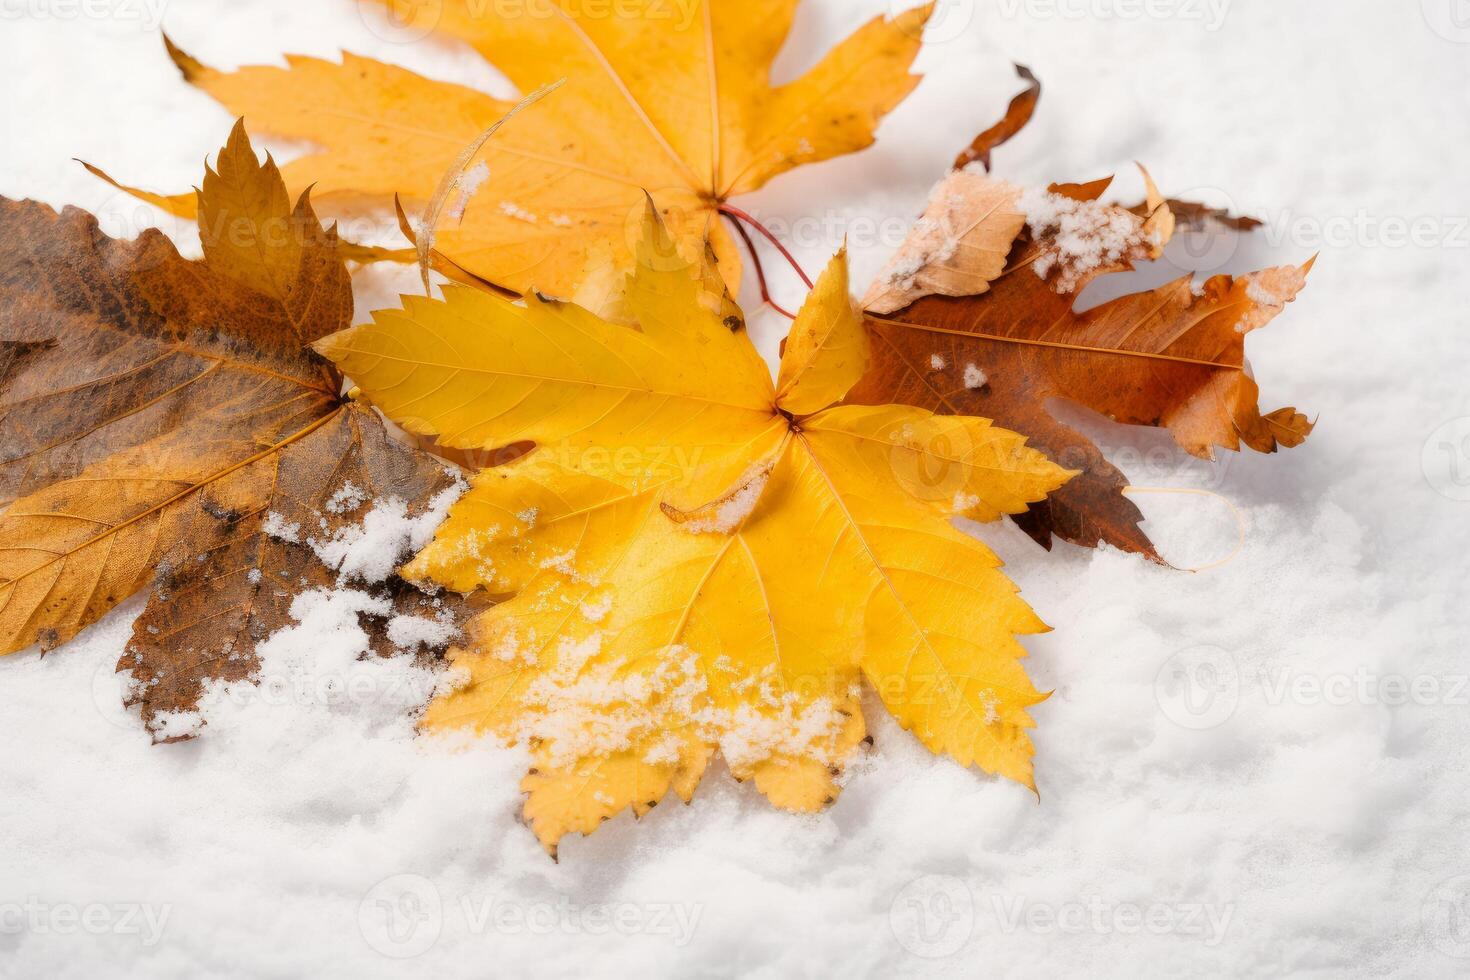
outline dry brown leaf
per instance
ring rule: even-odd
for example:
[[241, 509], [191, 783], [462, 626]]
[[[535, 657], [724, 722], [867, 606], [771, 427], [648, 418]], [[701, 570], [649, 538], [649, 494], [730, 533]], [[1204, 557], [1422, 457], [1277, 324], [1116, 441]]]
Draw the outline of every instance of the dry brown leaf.
[[[238, 642], [280, 619], [259, 604], [267, 585], [230, 579], [276, 570], [258, 563], [235, 565], [250, 553], [273, 558], [257, 531], [266, 514], [278, 506], [296, 512], [335, 491], [346, 473], [367, 473], [417, 507], [448, 477], [436, 461], [390, 445], [377, 416], [343, 401], [340, 374], [306, 345], [351, 323], [352, 296], [335, 233], [321, 228], [304, 194], [293, 208], [273, 162], [258, 163], [239, 124], [198, 192], [203, 261], [185, 261], [163, 235], [151, 230], [133, 242], [106, 238], [92, 216], [72, 208], [59, 214], [33, 201], [0, 201], [0, 506], [0, 654], [38, 643], [46, 651], [64, 642], [164, 571], [166, 584], [143, 617], [126, 664], [157, 683], [144, 711], [185, 705], [204, 677], [233, 677], [251, 666], [249, 645]], [[319, 567], [295, 576], [291, 592], [326, 579]], [[192, 589], [193, 599], [177, 603], [163, 597]]]
[[[894, 315], [868, 317], [874, 340], [874, 366], [849, 399], [864, 404], [901, 402], [941, 412], [986, 416], [1029, 437], [1054, 460], [1084, 473], [1017, 521], [1047, 548], [1054, 535], [1086, 547], [1104, 543], [1161, 560], [1138, 525], [1143, 516], [1122, 493], [1128, 482], [1084, 436], [1047, 414], [1048, 399], [1067, 399], [1122, 423], [1166, 427], [1183, 450], [1208, 459], [1216, 446], [1236, 450], [1242, 443], [1264, 453], [1301, 443], [1313, 425], [1289, 407], [1262, 416], [1244, 355], [1244, 335], [1268, 323], [1298, 294], [1312, 265], [1270, 269], [1239, 278], [1217, 276], [1196, 287], [1189, 277], [1079, 313], [1073, 308], [1079, 293], [1097, 277], [1132, 268], [1134, 262], [1156, 256], [1173, 231], [1174, 218], [1150, 180], [1150, 205], [1139, 214], [1098, 202], [1107, 180], [1024, 193], [1018, 201], [1029, 222], [1012, 241], [1002, 273], [989, 277], [996, 264], [989, 255], [971, 271], [988, 286], [962, 298], [927, 294]], [[956, 175], [941, 185], [931, 209], [963, 214], [971, 197], [983, 201], [1007, 186], [975, 175]], [[933, 273], [943, 279], [956, 274], [942, 266]], [[887, 295], [892, 282], [879, 282], [879, 296]]]
[[991, 155], [994, 150], [1014, 137], [1029, 123], [1039, 102], [1043, 86], [1028, 67], [1018, 64], [1015, 67], [1018, 76], [1027, 83], [1027, 88], [1012, 99], [1004, 116], [1000, 121], [982, 133], [955, 159], [954, 170], [961, 170], [978, 162], [987, 173], [991, 168]]

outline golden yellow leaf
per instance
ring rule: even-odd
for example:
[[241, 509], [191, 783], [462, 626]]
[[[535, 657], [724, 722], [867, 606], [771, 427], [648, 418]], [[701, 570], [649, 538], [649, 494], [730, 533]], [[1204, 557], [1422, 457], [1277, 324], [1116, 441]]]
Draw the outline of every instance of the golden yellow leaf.
[[450, 289], [442, 302], [423, 300], [318, 344], [392, 419], [457, 446], [488, 448], [530, 438], [539, 448], [510, 464], [480, 471], [429, 547], [404, 570], [409, 577], [511, 597], [471, 623], [471, 642], [452, 654], [468, 683], [432, 704], [424, 722], [431, 729], [470, 728], [534, 746], [536, 767], [526, 781], [526, 817], [549, 850], [568, 832], [586, 833], [622, 809], [642, 813], [672, 790], [687, 800], [714, 751], [780, 807], [811, 812], [837, 797], [844, 764], [865, 733], [860, 704], [864, 681], [928, 747], [1031, 785], [1030, 706], [1043, 699], [1024, 674], [1017, 635], [1044, 630], [985, 545], [952, 526], [955, 515], [987, 519], [1022, 511], [1069, 478], [1016, 435], [977, 418], [941, 417], [911, 407], [817, 407], [817, 392], [835, 401], [864, 369], [840, 255], [792, 328], [778, 390], [748, 341], [700, 302], [705, 270], [668, 261], [670, 238], [649, 213], [641, 258], [626, 287], [633, 325], [606, 323], [578, 309], [527, 297], [521, 305], [465, 289]]
[[795, 415], [808, 415], [839, 402], [863, 375], [869, 356], [869, 340], [861, 317], [850, 297], [845, 249], [818, 279], [806, 303], [799, 312], [781, 361], [778, 379], [778, 396], [783, 408]]
[[[434, 244], [452, 265], [515, 292], [572, 298], [582, 280], [608, 266], [625, 273], [632, 265], [645, 189], [652, 194], [685, 259], [696, 262], [711, 240], [731, 288], [738, 285], [739, 259], [716, 214], [722, 201], [757, 189], [791, 168], [850, 153], [871, 145], [879, 122], [919, 81], [909, 70], [933, 4], [867, 23], [799, 79], [772, 85], [771, 65], [786, 38], [799, 0], [641, 0], [609, 10], [564, 1], [486, 6], [466, 0], [379, 0], [404, 28], [466, 41], [525, 93], [565, 77], [569, 83], [485, 146], [479, 169]], [[286, 68], [251, 66], [230, 73], [208, 68], [170, 44], [169, 51], [185, 77], [261, 130], [320, 148], [282, 167], [290, 188], [314, 187], [315, 200], [331, 213], [349, 218], [390, 207], [395, 192], [416, 206], [426, 202], [461, 150], [509, 109], [509, 104], [472, 89], [425, 78], [405, 69], [345, 53], [341, 63], [288, 55]], [[190, 213], [192, 198], [144, 196], [179, 213]]]

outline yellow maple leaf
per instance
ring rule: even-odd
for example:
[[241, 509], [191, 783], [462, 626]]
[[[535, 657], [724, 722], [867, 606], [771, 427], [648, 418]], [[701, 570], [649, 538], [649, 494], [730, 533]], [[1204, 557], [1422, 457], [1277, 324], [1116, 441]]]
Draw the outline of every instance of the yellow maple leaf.
[[672, 790], [687, 801], [715, 751], [781, 808], [813, 812], [836, 797], [843, 765], [865, 733], [860, 701], [864, 679], [901, 723], [934, 750], [1032, 786], [1029, 706], [1043, 699], [1024, 673], [1017, 635], [1044, 630], [984, 544], [952, 526], [954, 515], [986, 520], [1023, 511], [1070, 477], [1011, 433], [980, 418], [941, 416], [906, 406], [837, 406], [865, 369], [868, 341], [848, 291], [845, 253], [833, 260], [792, 328], [777, 384], [749, 341], [700, 300], [707, 270], [668, 261], [673, 243], [649, 207], [638, 261], [623, 299], [633, 327], [532, 295], [519, 303], [469, 287], [448, 287], [442, 302], [420, 297], [317, 344], [392, 420], [451, 447], [471, 450], [530, 440], [539, 448], [509, 465], [481, 470], [430, 546], [404, 571], [407, 577], [512, 597], [472, 622], [469, 644], [452, 655], [468, 683], [431, 704], [424, 723], [434, 731], [465, 726], [534, 745], [536, 764], [525, 783], [527, 820], [549, 850], [568, 832], [586, 833], [623, 808], [641, 814]]
[[[652, 193], [684, 256], [696, 262], [710, 239], [731, 288], [738, 286], [739, 258], [717, 215], [721, 204], [794, 167], [850, 153], [872, 144], [877, 124], [919, 81], [909, 70], [933, 4], [865, 24], [799, 79], [773, 86], [770, 69], [790, 27], [799, 0], [639, 0], [613, 8], [556, 1], [488, 6], [465, 0], [377, 0], [414, 37], [433, 31], [471, 45], [524, 92], [566, 77], [569, 83], [486, 147], [450, 217], [434, 244], [453, 266], [518, 293], [541, 292], [571, 299], [592, 269], [630, 269], [647, 188]], [[484, 93], [347, 53], [341, 63], [288, 55], [288, 67], [252, 66], [228, 73], [207, 67], [170, 44], [169, 50], [185, 77], [261, 131], [320, 147], [281, 168], [291, 188], [311, 186], [317, 205], [342, 218], [391, 207], [395, 193], [417, 204], [427, 201], [461, 149], [511, 108]], [[192, 196], [141, 195], [181, 215], [192, 213]]]

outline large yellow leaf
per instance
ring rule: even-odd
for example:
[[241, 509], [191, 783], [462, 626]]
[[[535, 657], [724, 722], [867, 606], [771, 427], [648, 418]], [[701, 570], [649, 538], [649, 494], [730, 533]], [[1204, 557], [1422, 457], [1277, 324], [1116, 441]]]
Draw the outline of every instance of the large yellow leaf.
[[[525, 93], [565, 77], [569, 84], [498, 135], [483, 151], [478, 193], [455, 209], [463, 219], [442, 229], [435, 245], [454, 266], [520, 294], [536, 291], [569, 299], [592, 269], [630, 267], [646, 190], [652, 193], [685, 258], [696, 260], [711, 239], [731, 287], [738, 284], [739, 259], [715, 214], [722, 201], [757, 189], [784, 171], [870, 146], [879, 121], [918, 84], [909, 70], [933, 4], [867, 23], [802, 77], [781, 86], [771, 84], [771, 65], [784, 42], [799, 0], [634, 0], [614, 5], [587, 5], [568, 0], [492, 5], [465, 0], [379, 0], [408, 32], [440, 33], [469, 43]], [[510, 105], [468, 88], [425, 78], [407, 70], [345, 53], [341, 63], [288, 55], [288, 67], [251, 66], [230, 73], [207, 67], [170, 45], [170, 53], [186, 77], [258, 129], [321, 148], [282, 167], [290, 187], [313, 186], [317, 203], [344, 217], [391, 207], [395, 192], [410, 202], [426, 202], [463, 147], [508, 111]], [[187, 215], [191, 197], [147, 198]]]
[[[687, 800], [714, 752], [780, 807], [811, 812], [836, 798], [844, 763], [866, 732], [859, 704], [865, 680], [900, 721], [932, 749], [1032, 785], [1028, 707], [1042, 699], [1019, 665], [1024, 652], [1015, 636], [1044, 629], [1004, 576], [988, 547], [952, 526], [955, 515], [986, 519], [1022, 511], [1069, 478], [1016, 435], [977, 418], [941, 417], [908, 406], [834, 407], [806, 403], [819, 391], [835, 402], [862, 372], [863, 349], [840, 255], [792, 329], [778, 391], [742, 333], [733, 333], [699, 301], [705, 271], [664, 262], [640, 262], [627, 285], [634, 325], [606, 324], [583, 312], [528, 297], [522, 306], [461, 289], [318, 344], [391, 418], [459, 446], [489, 448], [531, 438], [540, 447], [511, 464], [482, 471], [407, 576], [509, 597], [471, 624], [471, 641], [452, 655], [469, 681], [432, 704], [425, 721], [432, 730], [465, 726], [533, 745], [537, 764], [526, 782], [526, 816], [548, 849], [569, 832], [586, 833], [623, 808], [640, 814], [672, 791]], [[668, 254], [666, 232], [650, 218], [644, 258]]]

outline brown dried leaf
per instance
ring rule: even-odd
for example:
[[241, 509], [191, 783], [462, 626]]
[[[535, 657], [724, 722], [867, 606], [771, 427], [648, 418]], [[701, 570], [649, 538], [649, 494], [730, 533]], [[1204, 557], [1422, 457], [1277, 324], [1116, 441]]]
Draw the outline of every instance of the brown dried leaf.
[[[376, 417], [342, 401], [340, 374], [306, 345], [351, 323], [352, 298], [336, 235], [320, 226], [305, 195], [292, 207], [273, 162], [258, 162], [239, 124], [198, 194], [203, 261], [184, 260], [164, 236], [153, 230], [130, 242], [103, 236], [94, 217], [70, 207], [59, 215], [38, 202], [0, 200], [0, 506], [0, 521], [0, 653], [61, 644], [167, 569], [165, 594], [198, 587], [196, 601], [178, 605], [157, 595], [140, 623], [187, 636], [205, 636], [222, 656], [182, 668], [179, 648], [156, 642], [133, 646], [162, 660], [130, 663], [154, 678], [170, 678], [159, 703], [181, 706], [203, 676], [231, 677], [241, 668], [239, 638], [272, 616], [242, 611], [242, 592], [219, 573], [249, 577], [248, 552], [268, 549], [255, 532], [269, 508], [313, 500], [333, 483], [329, 473], [355, 470], [379, 476], [378, 484], [408, 492], [415, 507], [441, 478], [439, 463], [389, 444]], [[296, 576], [295, 585], [320, 581], [329, 573], [319, 567]]]
[[[408, 515], [416, 518], [436, 495], [453, 487], [458, 478], [434, 458], [390, 440], [377, 413], [349, 404], [325, 425], [272, 457], [257, 462], [243, 478], [249, 509], [240, 510], [241, 501], [221, 499], [206, 490], [195, 518], [209, 544], [195, 553], [185, 547], [165, 561], [158, 586], [137, 622], [118, 669], [131, 671], [133, 684], [127, 705], [140, 707], [143, 723], [165, 740], [155, 722], [160, 713], [188, 711], [197, 705], [207, 680], [238, 681], [253, 677], [259, 665], [254, 646], [278, 629], [292, 625], [291, 602], [305, 590], [335, 588], [339, 575], [321, 561], [307, 543], [264, 532], [268, 514], [283, 526], [301, 526], [301, 536], [325, 540], [361, 521], [375, 501], [396, 498], [410, 503]], [[395, 615], [445, 621], [455, 628], [469, 610], [483, 608], [483, 599], [470, 602], [455, 594], [430, 595], [395, 576], [380, 584], [354, 583], [355, 587], [389, 603]], [[373, 651], [382, 657], [399, 652], [382, 628], [371, 632]], [[435, 648], [424, 655], [437, 657], [442, 650]]]
[[1258, 390], [1244, 359], [1244, 336], [1273, 319], [1303, 286], [1311, 265], [1270, 269], [1239, 278], [1218, 275], [1197, 288], [1189, 277], [1079, 313], [1073, 308], [1077, 296], [1091, 281], [1157, 254], [1172, 231], [1173, 216], [1150, 182], [1150, 207], [1139, 214], [1096, 202], [1109, 182], [1051, 187], [1054, 197], [1032, 202], [1031, 223], [1014, 239], [1005, 269], [980, 296], [926, 296], [896, 315], [868, 318], [875, 341], [873, 367], [849, 399], [866, 405], [900, 401], [941, 412], [983, 416], [1022, 433], [1063, 467], [1085, 471], [1017, 522], [1047, 548], [1054, 535], [1086, 547], [1104, 543], [1160, 560], [1138, 525], [1143, 516], [1122, 493], [1127, 481], [1083, 435], [1056, 421], [1045, 409], [1048, 399], [1065, 398], [1122, 423], [1167, 427], [1183, 450], [1210, 458], [1216, 446], [1237, 450], [1242, 443], [1264, 453], [1301, 443], [1313, 425], [1292, 408], [1262, 415], [1257, 407]]
[[1000, 121], [982, 133], [955, 159], [954, 170], [960, 170], [978, 162], [988, 174], [991, 168], [991, 155], [994, 150], [1014, 137], [1029, 123], [1039, 102], [1043, 86], [1027, 66], [1015, 64], [1017, 76], [1027, 83], [1027, 88], [1012, 99], [1004, 116]]

